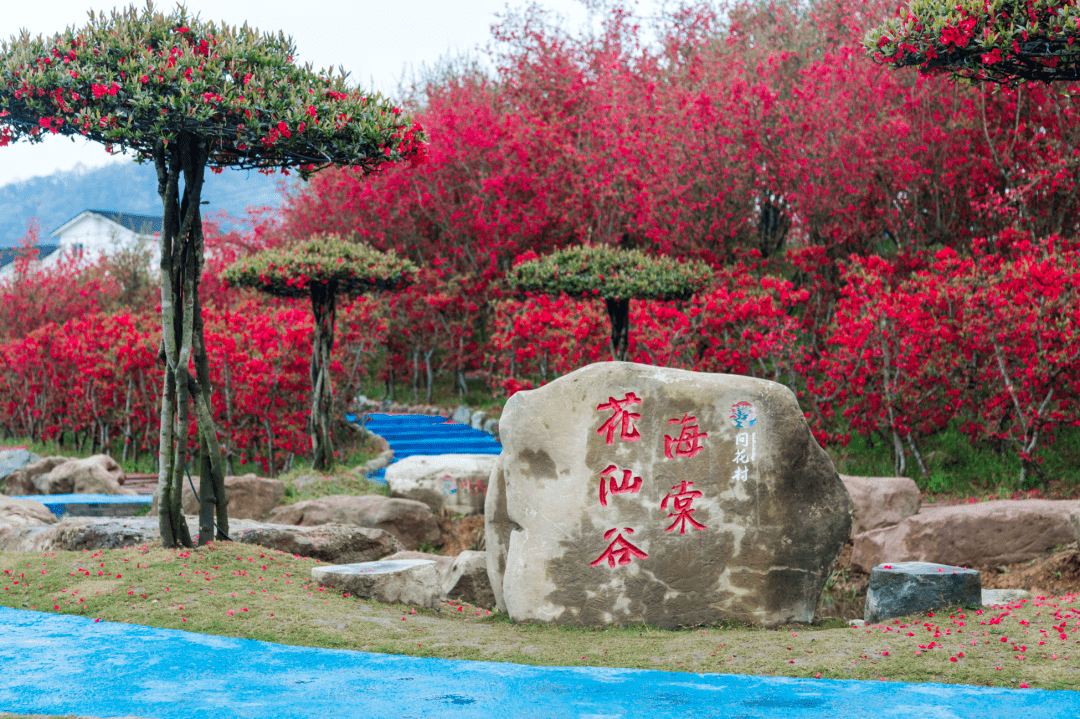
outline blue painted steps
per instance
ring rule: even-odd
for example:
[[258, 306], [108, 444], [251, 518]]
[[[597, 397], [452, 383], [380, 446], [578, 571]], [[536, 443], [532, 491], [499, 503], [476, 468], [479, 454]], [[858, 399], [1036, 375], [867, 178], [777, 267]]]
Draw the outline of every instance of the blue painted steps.
[[12, 497], [16, 499], [28, 499], [43, 503], [55, 516], [131, 516], [137, 514], [142, 508], [151, 506], [152, 495], [66, 494], [56, 495], [32, 495]]
[[[369, 431], [386, 439], [394, 453], [394, 462], [409, 456], [452, 454], [501, 454], [502, 444], [488, 433], [446, 419], [442, 416], [370, 414], [365, 420], [365, 426]], [[385, 469], [371, 474], [368, 479], [385, 482]], [[356, 415], [346, 415], [348, 421], [357, 421]]]

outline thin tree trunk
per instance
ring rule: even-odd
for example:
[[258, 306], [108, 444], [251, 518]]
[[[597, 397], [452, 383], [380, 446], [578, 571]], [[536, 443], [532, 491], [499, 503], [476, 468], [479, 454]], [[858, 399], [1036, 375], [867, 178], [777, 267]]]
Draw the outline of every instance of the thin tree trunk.
[[[203, 261], [203, 240], [201, 218], [201, 191], [208, 151], [205, 141], [188, 133], [183, 133], [167, 145], [161, 140], [153, 150], [160, 194], [163, 205], [163, 223], [161, 235], [160, 281], [163, 338], [159, 357], [165, 365], [158, 458], [159, 523], [164, 547], [191, 546], [191, 539], [181, 506], [182, 486], [187, 472], [187, 454], [190, 411], [194, 408], [200, 457], [201, 517], [211, 516], [216, 508], [220, 530], [227, 533], [222, 458], [209, 404], [210, 384], [200, 305], [198, 299]], [[200, 543], [210, 542], [214, 533], [201, 526]], [[181, 172], [184, 180], [183, 192], [178, 188]], [[191, 376], [189, 367], [194, 362], [195, 376]]]
[[309, 430], [313, 453], [313, 468], [317, 471], [329, 471], [334, 463], [334, 448], [332, 430], [333, 393], [329, 368], [333, 343], [336, 308], [336, 283], [327, 284], [313, 283], [311, 287], [311, 297], [315, 323], [311, 367], [311, 377], [313, 390]]
[[628, 343], [630, 326], [629, 317], [629, 299], [613, 299], [607, 298], [605, 302], [609, 318], [611, 331], [610, 345], [613, 361], [626, 361], [628, 354]]

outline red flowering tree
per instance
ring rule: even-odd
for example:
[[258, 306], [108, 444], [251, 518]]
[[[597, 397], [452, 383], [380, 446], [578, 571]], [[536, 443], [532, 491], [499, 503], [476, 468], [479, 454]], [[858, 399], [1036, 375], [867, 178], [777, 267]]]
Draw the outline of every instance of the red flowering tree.
[[978, 0], [914, 0], [896, 16], [868, 33], [864, 46], [873, 57], [894, 67], [915, 67], [925, 73], [949, 72], [956, 77], [977, 81], [990, 81], [1010, 86], [1028, 82], [1080, 81], [1080, 54], [1074, 44], [1080, 37], [1080, 4], [1075, 0], [996, 0], [992, 3]]
[[212, 539], [215, 515], [219, 538], [228, 533], [222, 455], [211, 412], [209, 366], [199, 294], [203, 265], [203, 233], [200, 213], [202, 185], [205, 169], [254, 168], [267, 172], [297, 168], [305, 175], [332, 164], [354, 165], [369, 173], [385, 163], [423, 156], [422, 134], [383, 99], [348, 88], [343, 77], [296, 66], [291, 38], [205, 22], [180, 7], [165, 15], [149, 4], [141, 11], [133, 7], [108, 15], [91, 13], [89, 23], [46, 39], [25, 33], [0, 45], [0, 120], [4, 144], [14, 140], [40, 141], [43, 132], [84, 137], [134, 154], [139, 162], [154, 162], [163, 206], [160, 273], [162, 338], [160, 357], [166, 364], [159, 436], [160, 526], [165, 547], [192, 544], [180, 507], [180, 488], [187, 465], [189, 414], [194, 408], [201, 477], [200, 544]]
[[327, 471], [334, 464], [334, 446], [332, 428], [333, 391], [330, 375], [330, 359], [334, 341], [337, 295], [369, 291], [396, 290], [415, 282], [416, 268], [410, 261], [398, 258], [395, 254], [376, 251], [367, 246], [347, 241], [336, 235], [313, 237], [295, 247], [267, 251], [241, 261], [227, 269], [223, 277], [230, 285], [251, 287], [275, 296], [300, 298], [309, 296], [315, 321], [311, 363], [312, 398], [309, 426], [313, 456], [313, 469]]

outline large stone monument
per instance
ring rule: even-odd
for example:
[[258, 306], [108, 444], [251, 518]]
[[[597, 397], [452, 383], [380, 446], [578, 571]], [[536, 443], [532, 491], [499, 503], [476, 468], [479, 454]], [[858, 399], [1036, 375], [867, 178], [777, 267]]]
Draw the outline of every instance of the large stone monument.
[[578, 625], [648, 623], [667, 628], [705, 624], [728, 619], [768, 626], [812, 620], [822, 588], [851, 530], [853, 502], [828, 457], [814, 439], [791, 391], [776, 383], [739, 376], [697, 373], [629, 363], [607, 362], [584, 367], [541, 388], [515, 394], [508, 400], [499, 424], [504, 448], [489, 483], [485, 509], [488, 569], [497, 604], [515, 621], [536, 621]]

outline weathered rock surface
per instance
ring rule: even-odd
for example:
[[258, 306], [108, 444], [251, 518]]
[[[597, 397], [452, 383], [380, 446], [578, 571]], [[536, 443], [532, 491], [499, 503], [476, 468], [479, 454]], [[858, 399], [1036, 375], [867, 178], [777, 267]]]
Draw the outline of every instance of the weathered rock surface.
[[444, 584], [444, 594], [446, 598], [470, 604], [481, 608], [490, 609], [496, 606], [495, 599], [487, 569], [486, 552], [466, 550], [454, 558], [449, 575]]
[[869, 531], [855, 536], [852, 554], [852, 567], [865, 572], [880, 564], [915, 561], [964, 566], [992, 566], [1024, 562], [1042, 557], [1057, 546], [1075, 541], [1069, 515], [1080, 510], [1080, 501], [1032, 500], [1003, 500], [951, 506], [923, 506], [919, 512], [894, 526]]
[[381, 557], [381, 559], [388, 561], [394, 560], [407, 559], [411, 560], [418, 559], [433, 561], [435, 562], [440, 575], [441, 581], [446, 582], [449, 578], [455, 557], [434, 554], [416, 551], [405, 550]]
[[[230, 535], [234, 540], [335, 563], [347, 562], [357, 558], [366, 560], [400, 549], [401, 544], [382, 530], [328, 524], [315, 527], [288, 527], [245, 520], [230, 520]], [[73, 551], [120, 548], [131, 546], [159, 545], [161, 540], [156, 516], [132, 518], [96, 518], [82, 517], [68, 518], [53, 524], [14, 526], [0, 525], [0, 550], [28, 552], [63, 550]], [[194, 533], [199, 521], [196, 516], [187, 516], [187, 523]]]
[[123, 470], [115, 460], [107, 455], [101, 454], [82, 459], [71, 459], [56, 465], [46, 474], [42, 474], [33, 478], [33, 482], [38, 494], [46, 495], [61, 494], [89, 494], [132, 495], [134, 491], [122, 488], [126, 476]]
[[1004, 605], [1024, 599], [1032, 599], [1035, 597], [1031, 593], [1025, 590], [1017, 589], [982, 589], [981, 594], [981, 603], [985, 606]]
[[854, 510], [852, 532], [852, 536], [871, 530], [895, 525], [918, 512], [921, 504], [920, 492], [914, 481], [905, 477], [862, 477], [839, 475], [854, 503]]
[[342, 565], [314, 567], [311, 572], [312, 580], [326, 585], [345, 590], [356, 596], [390, 604], [396, 603], [434, 608], [438, 607], [442, 593], [442, 584], [435, 562], [421, 559], [402, 559]]
[[393, 535], [408, 549], [416, 549], [425, 544], [441, 544], [441, 534], [435, 517], [426, 505], [414, 500], [391, 498], [379, 495], [356, 496], [346, 495], [332, 495], [278, 507], [272, 511], [265, 521], [272, 523], [312, 526], [329, 523], [348, 524], [382, 529]]
[[39, 491], [36, 481], [38, 477], [48, 474], [56, 467], [70, 460], [70, 458], [57, 456], [40, 458], [33, 463], [13, 472], [4, 479], [4, 493], [11, 496], [43, 494], [48, 493]]
[[18, 499], [6, 496], [0, 494], [0, 528], [48, 525], [54, 524], [58, 521], [55, 515], [42, 503], [27, 499]]
[[245, 529], [233, 530], [230, 535], [234, 541], [262, 546], [335, 564], [348, 564], [372, 561], [403, 550], [401, 543], [389, 533], [378, 529], [330, 523], [311, 527], [272, 525]]
[[770, 626], [792, 621], [811, 622], [824, 584], [850, 534], [852, 502], [826, 453], [815, 442], [792, 392], [779, 384], [751, 378], [697, 373], [628, 363], [608, 362], [583, 367], [536, 390], [516, 393], [508, 400], [499, 425], [504, 448], [489, 484], [485, 513], [488, 569], [494, 596], [513, 620], [585, 625], [646, 622], [667, 628], [729, 619]]
[[472, 409], [461, 404], [454, 412], [451, 418], [453, 422], [468, 425], [470, 425], [472, 413]]
[[40, 456], [25, 449], [12, 449], [0, 451], [0, 492], [3, 488], [5, 478], [14, 472], [19, 470], [40, 460]]
[[1080, 511], [1071, 514], [1070, 518], [1076, 542], [1080, 545]]
[[454, 514], [473, 515], [483, 513], [488, 482], [497, 460], [495, 455], [457, 454], [421, 455], [406, 457], [388, 468], [385, 476], [393, 497], [399, 497], [424, 502], [435, 514], [445, 509]]
[[[248, 474], [239, 476], [228, 476], [224, 478], [225, 489], [228, 502], [227, 511], [230, 519], [246, 519], [261, 520], [280, 504], [285, 495], [285, 487], [281, 481]], [[181, 499], [183, 512], [188, 515], [197, 515], [199, 511], [199, 502], [191, 484], [198, 486], [198, 477], [193, 476], [191, 482], [184, 480]], [[157, 514], [157, 494], [155, 493], [151, 514]]]
[[870, 580], [865, 607], [864, 618], [868, 625], [899, 617], [954, 606], [982, 606], [981, 578], [978, 571], [942, 564], [919, 562], [903, 562], [874, 567], [870, 574]]

